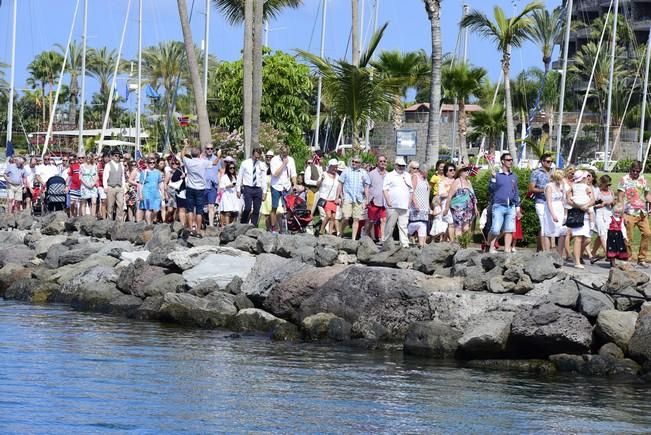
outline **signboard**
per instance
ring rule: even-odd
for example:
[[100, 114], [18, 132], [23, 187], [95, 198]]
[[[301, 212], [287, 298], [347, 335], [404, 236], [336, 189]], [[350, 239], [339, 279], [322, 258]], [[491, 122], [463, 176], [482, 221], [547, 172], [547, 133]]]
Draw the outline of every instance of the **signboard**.
[[417, 147], [417, 130], [396, 130], [396, 156], [415, 156]]

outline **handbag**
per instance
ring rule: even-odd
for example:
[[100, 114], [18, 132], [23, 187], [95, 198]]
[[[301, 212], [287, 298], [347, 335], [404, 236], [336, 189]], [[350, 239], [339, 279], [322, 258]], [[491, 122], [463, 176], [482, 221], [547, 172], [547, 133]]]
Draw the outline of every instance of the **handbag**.
[[585, 212], [578, 208], [572, 208], [568, 210], [565, 226], [569, 228], [579, 228], [583, 226], [584, 222]]
[[328, 201], [324, 198], [319, 198], [317, 202], [317, 207], [324, 208], [327, 202]]
[[184, 180], [183, 177], [180, 177], [179, 180], [178, 180], [174, 182], [170, 181], [168, 184], [168, 186], [177, 191], [179, 191]]

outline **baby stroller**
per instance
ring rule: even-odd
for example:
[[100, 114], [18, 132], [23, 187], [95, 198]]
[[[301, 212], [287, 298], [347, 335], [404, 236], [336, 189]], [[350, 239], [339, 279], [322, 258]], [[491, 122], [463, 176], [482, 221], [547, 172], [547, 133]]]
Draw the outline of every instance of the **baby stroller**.
[[35, 216], [40, 216], [44, 213], [43, 201], [42, 188], [41, 184], [37, 181], [35, 181], [33, 186], [32, 197], [32, 214]]
[[57, 176], [49, 178], [46, 184], [45, 203], [47, 211], [58, 211], [65, 210], [66, 202], [66, 183], [63, 177]]
[[295, 192], [289, 192], [282, 195], [285, 210], [287, 231], [292, 233], [305, 232], [307, 227], [309, 226], [312, 221], [312, 216], [310, 211], [307, 207], [306, 201], [302, 198], [300, 194]]

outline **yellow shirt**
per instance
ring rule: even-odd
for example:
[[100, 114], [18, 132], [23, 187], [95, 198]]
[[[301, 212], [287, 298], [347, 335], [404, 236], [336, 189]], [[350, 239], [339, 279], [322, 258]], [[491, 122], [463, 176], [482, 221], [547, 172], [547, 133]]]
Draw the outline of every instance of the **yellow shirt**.
[[439, 190], [439, 186], [440, 176], [436, 173], [430, 178], [429, 182], [431, 187], [431, 191], [433, 195], [434, 196], [438, 196]]

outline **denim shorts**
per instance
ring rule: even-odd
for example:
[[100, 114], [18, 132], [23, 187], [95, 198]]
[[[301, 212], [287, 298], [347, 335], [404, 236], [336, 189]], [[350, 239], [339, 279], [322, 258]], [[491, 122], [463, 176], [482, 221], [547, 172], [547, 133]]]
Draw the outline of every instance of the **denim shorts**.
[[515, 231], [516, 206], [509, 206], [494, 204], [492, 207], [492, 218], [491, 233], [498, 236], [501, 232], [510, 233], [516, 232]]
[[203, 214], [204, 200], [204, 190], [198, 190], [187, 187], [186, 190], [186, 209], [188, 213]]
[[276, 210], [278, 208], [283, 192], [275, 189], [272, 186], [271, 191], [271, 196], [272, 202], [271, 206], [272, 210]]

